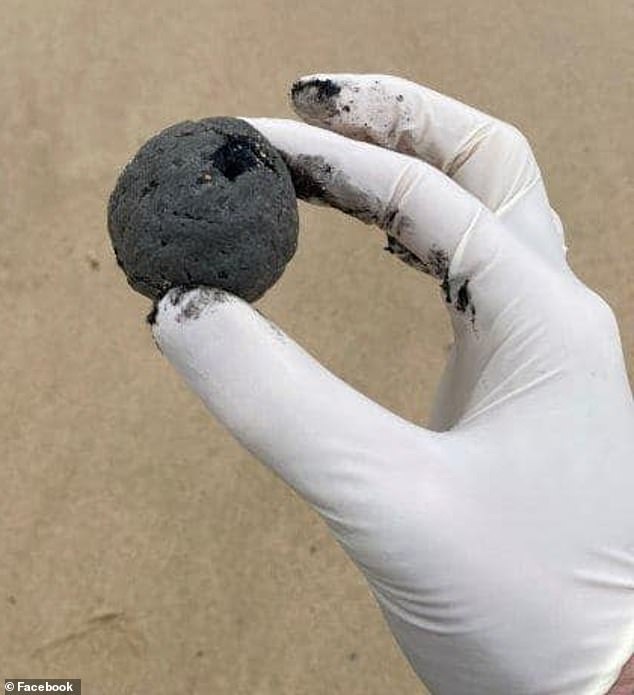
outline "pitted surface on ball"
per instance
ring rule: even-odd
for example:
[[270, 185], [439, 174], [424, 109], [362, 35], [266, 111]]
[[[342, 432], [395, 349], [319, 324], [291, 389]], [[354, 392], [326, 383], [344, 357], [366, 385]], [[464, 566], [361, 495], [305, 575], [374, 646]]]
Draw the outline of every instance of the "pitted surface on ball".
[[260, 298], [279, 278], [296, 250], [298, 229], [297, 203], [290, 175], [280, 155], [257, 130], [243, 120], [232, 118], [210, 118], [195, 122], [183, 122], [168, 128], [146, 142], [123, 171], [110, 197], [108, 212], [108, 227], [117, 260], [135, 290], [156, 301], [171, 288], [205, 286], [223, 289], [250, 301]]

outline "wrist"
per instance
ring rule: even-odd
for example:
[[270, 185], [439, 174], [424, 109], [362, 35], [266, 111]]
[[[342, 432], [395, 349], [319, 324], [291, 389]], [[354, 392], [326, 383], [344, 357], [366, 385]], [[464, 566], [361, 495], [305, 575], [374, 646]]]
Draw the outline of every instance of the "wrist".
[[634, 654], [633, 654], [623, 668], [618, 679], [606, 694], [607, 695], [634, 695]]

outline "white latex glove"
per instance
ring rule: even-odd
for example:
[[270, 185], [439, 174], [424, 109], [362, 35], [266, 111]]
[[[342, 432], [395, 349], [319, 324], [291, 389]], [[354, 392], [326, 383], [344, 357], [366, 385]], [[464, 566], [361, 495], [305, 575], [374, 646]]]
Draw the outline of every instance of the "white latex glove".
[[407, 261], [438, 278], [453, 323], [455, 341], [429, 429], [403, 420], [340, 381], [248, 304], [220, 290], [171, 291], [159, 304], [153, 332], [160, 349], [215, 415], [253, 453], [295, 489], [322, 515], [336, 538], [366, 578], [400, 647], [433, 695], [605, 695], [634, 649], [634, 409], [615, 317], [605, 302], [582, 283], [567, 266], [561, 223], [548, 202], [540, 172], [525, 138], [513, 127], [426, 88], [394, 77], [338, 75], [304, 78], [294, 86], [292, 96], [298, 115], [316, 126], [285, 120], [248, 119], [284, 154], [300, 196], [327, 203], [385, 230], [392, 249]]

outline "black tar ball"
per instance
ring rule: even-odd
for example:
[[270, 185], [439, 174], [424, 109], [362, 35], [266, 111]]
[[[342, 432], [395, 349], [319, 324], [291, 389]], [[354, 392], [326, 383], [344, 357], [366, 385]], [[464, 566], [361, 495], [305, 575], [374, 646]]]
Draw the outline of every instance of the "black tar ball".
[[290, 175], [280, 155], [260, 133], [243, 120], [232, 118], [209, 118], [196, 122], [183, 122], [168, 128], [146, 142], [121, 174], [110, 197], [108, 211], [108, 227], [117, 260], [133, 289], [157, 301], [171, 288], [206, 286], [224, 289], [249, 301], [259, 298], [278, 280], [296, 250], [298, 230], [297, 202]]

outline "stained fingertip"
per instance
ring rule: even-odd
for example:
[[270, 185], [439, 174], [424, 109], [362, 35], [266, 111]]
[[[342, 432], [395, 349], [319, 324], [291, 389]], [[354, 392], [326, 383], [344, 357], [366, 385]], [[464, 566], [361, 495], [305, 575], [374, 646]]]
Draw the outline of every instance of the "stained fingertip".
[[185, 325], [200, 318], [204, 314], [213, 310], [220, 304], [237, 299], [233, 294], [220, 289], [202, 286], [193, 288], [175, 287], [169, 290], [155, 305], [148, 320], [156, 337], [162, 328], [169, 325]]
[[340, 91], [340, 87], [338, 80], [339, 76], [331, 76], [323, 74], [314, 74], [303, 76], [294, 81], [291, 88], [291, 97], [293, 100], [297, 97], [309, 91], [316, 91], [321, 98], [329, 98], [337, 95]]
[[295, 81], [291, 88], [290, 95], [291, 103], [295, 111], [304, 119], [310, 122], [320, 122], [338, 114], [339, 110], [337, 103], [337, 98], [341, 91], [341, 85], [339, 81], [325, 75], [311, 75], [302, 77]]
[[335, 75], [315, 75], [298, 79], [291, 89], [291, 101], [296, 113], [306, 122], [328, 129], [357, 140], [369, 142], [391, 149], [397, 149], [409, 154], [414, 154], [407, 139], [418, 124], [413, 117], [416, 101], [412, 92], [412, 84], [396, 76], [339, 74]]

